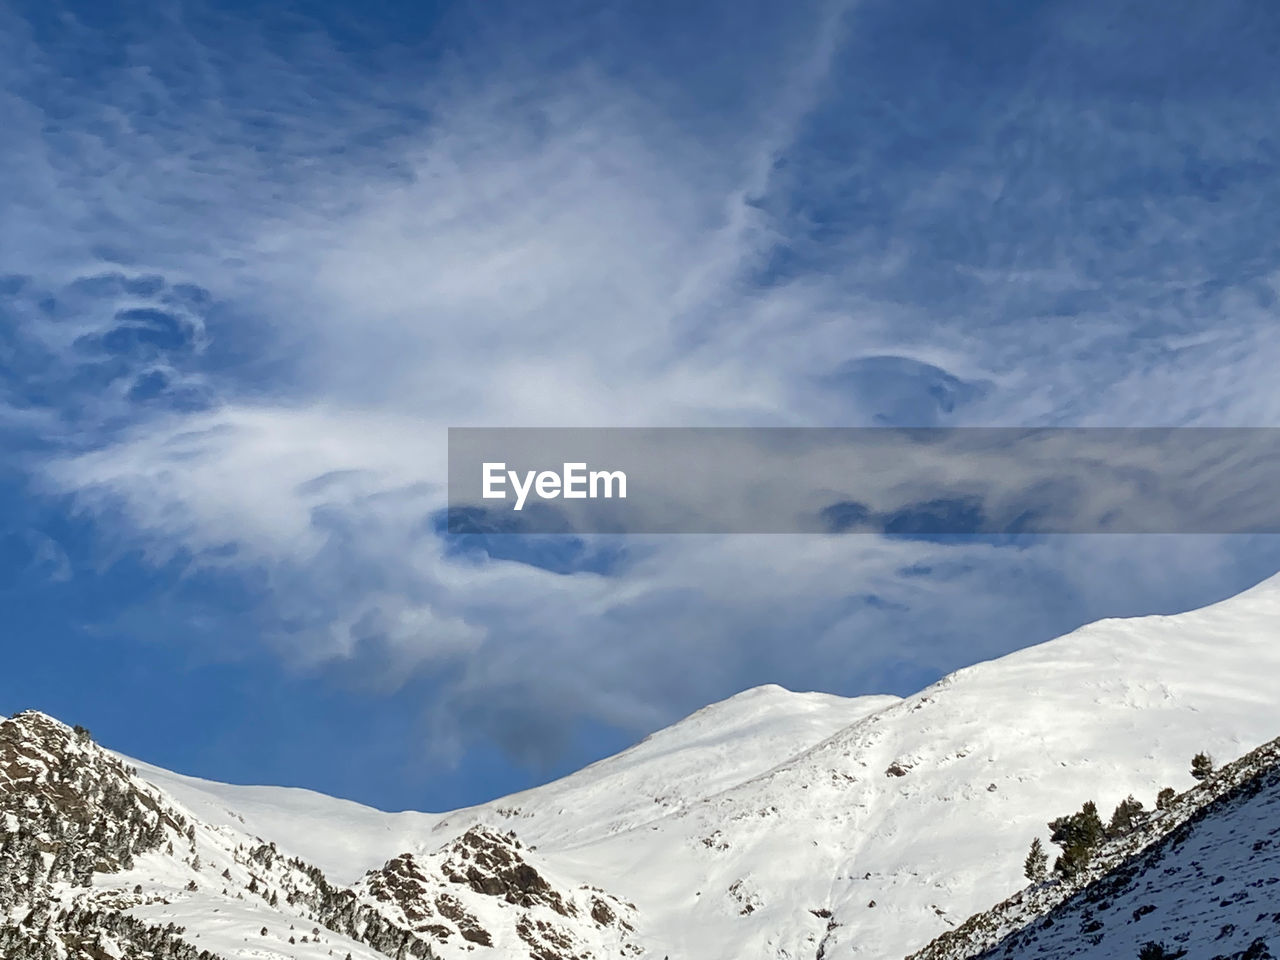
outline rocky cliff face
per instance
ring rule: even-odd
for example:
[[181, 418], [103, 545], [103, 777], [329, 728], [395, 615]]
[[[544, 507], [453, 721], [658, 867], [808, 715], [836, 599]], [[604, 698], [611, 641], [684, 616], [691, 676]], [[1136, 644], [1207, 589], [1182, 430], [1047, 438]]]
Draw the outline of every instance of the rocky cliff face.
[[74, 896], [71, 892], [91, 888], [95, 875], [132, 870], [137, 857], [184, 840], [190, 825], [183, 815], [166, 804], [158, 791], [139, 781], [131, 769], [93, 744], [86, 730], [72, 729], [40, 713], [28, 712], [0, 722], [0, 954], [8, 959], [70, 956], [107, 957], [142, 955], [181, 960], [210, 956], [182, 940], [176, 927], [153, 927], [131, 918], [112, 906], [95, 906], [88, 895]]
[[486, 947], [500, 946], [500, 956], [528, 956], [536, 960], [561, 960], [634, 956], [643, 952], [632, 940], [634, 907], [596, 888], [555, 883], [545, 876], [546, 866], [536, 864], [536, 858], [512, 833], [476, 826], [426, 858], [406, 853], [367, 875], [358, 888], [412, 930], [434, 938], [441, 944], [464, 942]]
[[93, 746], [86, 731], [72, 730], [41, 714], [27, 713], [0, 723], [0, 838], [5, 851], [0, 862], [15, 882], [0, 888], [0, 904], [11, 903], [19, 896], [32, 896], [33, 890], [24, 882], [40, 855], [51, 860], [42, 881], [88, 886], [93, 873], [131, 869], [135, 856], [157, 848], [169, 837], [180, 835], [187, 825], [184, 817], [165, 807], [157, 791], [141, 783], [123, 763]]

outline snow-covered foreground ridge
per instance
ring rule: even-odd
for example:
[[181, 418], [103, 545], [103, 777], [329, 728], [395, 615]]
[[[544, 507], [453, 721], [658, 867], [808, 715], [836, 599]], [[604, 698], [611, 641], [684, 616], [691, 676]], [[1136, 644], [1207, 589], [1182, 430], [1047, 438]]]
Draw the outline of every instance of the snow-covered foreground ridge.
[[907, 960], [1011, 960], [1087, 958], [1142, 958], [1144, 949], [1154, 958], [1194, 957], [1209, 960], [1276, 960], [1272, 949], [1280, 946], [1280, 751], [1280, 737], [1213, 773], [1195, 787], [1113, 827], [1093, 851], [1084, 868], [1068, 876], [1056, 871], [943, 935]]
[[[761, 687], [707, 708], [629, 750], [547, 786], [450, 814], [388, 814], [300, 790], [216, 785], [114, 757], [139, 769], [135, 781], [194, 826], [195, 840], [138, 851], [131, 869], [95, 876], [95, 890], [117, 890], [118, 908], [147, 921], [180, 921], [188, 941], [227, 957], [377, 956], [397, 936], [414, 938], [440, 957], [541, 958], [644, 956], [677, 960], [901, 958], [1024, 886], [1021, 863], [1033, 835], [1048, 840], [1046, 821], [1093, 798], [1104, 812], [1131, 792], [1151, 805], [1160, 787], [1189, 787], [1188, 759], [1199, 750], [1233, 758], [1280, 734], [1280, 701], [1273, 686], [1280, 666], [1280, 577], [1230, 600], [1183, 615], [1097, 622], [1057, 640], [957, 672], [911, 698], [840, 698]], [[325, 914], [348, 887], [363, 919], [350, 922]], [[248, 853], [274, 843], [271, 875]]]

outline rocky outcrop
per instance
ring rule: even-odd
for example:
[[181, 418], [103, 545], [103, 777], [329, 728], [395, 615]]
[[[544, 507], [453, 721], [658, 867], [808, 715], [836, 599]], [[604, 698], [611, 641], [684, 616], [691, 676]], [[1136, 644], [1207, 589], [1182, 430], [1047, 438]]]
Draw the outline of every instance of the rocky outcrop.
[[450, 882], [464, 884], [477, 893], [502, 899], [511, 904], [527, 908], [542, 903], [563, 916], [575, 916], [578, 909], [550, 885], [537, 870], [521, 857], [521, 845], [514, 833], [501, 834], [485, 827], [474, 827], [459, 838], [448, 848], [448, 854], [440, 867]]
[[217, 960], [216, 956], [183, 940], [181, 929], [146, 924], [113, 907], [89, 903], [87, 896], [64, 907], [52, 898], [56, 887], [89, 888], [95, 874], [131, 869], [136, 856], [185, 839], [190, 826], [185, 817], [164, 803], [160, 794], [137, 779], [134, 771], [93, 744], [87, 730], [70, 727], [35, 711], [0, 720], [0, 956], [12, 960], [58, 957], [81, 957], [103, 960], [134, 956], [165, 960]]
[[626, 918], [635, 908], [593, 888], [557, 885], [513, 833], [476, 825], [436, 852], [424, 857], [405, 853], [387, 862], [381, 869], [369, 873], [360, 886], [361, 891], [420, 936], [429, 937], [442, 946], [503, 946], [505, 956], [527, 956], [532, 960], [584, 960], [638, 954], [640, 949], [629, 941], [634, 927]]
[[70, 728], [42, 714], [28, 712], [0, 721], [0, 910], [46, 897], [48, 884], [63, 882], [87, 888], [95, 872], [113, 872], [131, 867], [136, 856], [177, 840], [180, 844], [189, 825], [185, 817], [168, 807], [157, 792], [145, 786], [125, 765], [93, 744], [86, 730]]

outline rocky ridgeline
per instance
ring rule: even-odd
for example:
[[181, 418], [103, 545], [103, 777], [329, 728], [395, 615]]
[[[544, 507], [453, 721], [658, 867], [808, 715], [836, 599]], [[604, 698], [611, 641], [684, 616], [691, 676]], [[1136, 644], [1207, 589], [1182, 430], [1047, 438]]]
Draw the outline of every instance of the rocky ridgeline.
[[[87, 730], [69, 727], [41, 713], [27, 712], [0, 721], [0, 956], [8, 960], [62, 957], [146, 957], [155, 960], [216, 960], [215, 955], [184, 942], [181, 928], [145, 924], [125, 911], [146, 901], [138, 890], [132, 895], [108, 888], [92, 889], [94, 876], [132, 870], [137, 856], [154, 852], [183, 860], [195, 874], [201, 870], [194, 823], [122, 762], [93, 743]], [[243, 882], [234, 881], [229, 864], [218, 882], [227, 881], [222, 892], [239, 897], [257, 894], [268, 908], [278, 907], [283, 893], [288, 919], [307, 919], [392, 957], [433, 960], [430, 944], [358, 898], [352, 890], [330, 884], [318, 868], [280, 854], [272, 843], [238, 845], [226, 851]], [[187, 891], [169, 891], [176, 897], [194, 890], [195, 880]]]
[[[399, 856], [365, 877], [360, 886], [373, 900], [385, 904], [408, 928], [445, 944], [456, 939], [480, 946], [495, 946], [495, 936], [478, 914], [482, 905], [487, 916], [498, 915], [503, 926], [513, 930], [533, 960], [585, 960], [638, 955], [641, 951], [629, 938], [634, 926], [626, 917], [634, 913], [634, 907], [589, 886], [565, 892], [556, 888], [529, 860], [530, 854], [514, 835], [477, 825], [430, 857]], [[611, 943], [608, 953], [602, 952], [600, 943]]]
[[[162, 793], [138, 778], [135, 771], [93, 743], [87, 730], [69, 727], [41, 713], [28, 712], [0, 721], [0, 943], [5, 960], [21, 957], [140, 956], [162, 960], [210, 960], [215, 955], [192, 947], [173, 926], [150, 926], [123, 912], [144, 899], [110, 890], [90, 890], [95, 874], [113, 874], [133, 869], [135, 857], [152, 851], [179, 858], [199, 872], [195, 823], [164, 800]], [[330, 884], [318, 868], [280, 854], [272, 843], [228, 850], [233, 863], [243, 866], [244, 885], [234, 884], [229, 866], [223, 875], [239, 896], [259, 894], [270, 908], [278, 905], [282, 892], [291, 918], [306, 918], [390, 957], [433, 960], [430, 944], [388, 919], [374, 906], [360, 902], [352, 890]], [[66, 888], [84, 892], [66, 898]]]
[[297, 858], [282, 856], [273, 843], [264, 843], [236, 853], [236, 860], [247, 868], [250, 876], [247, 892], [258, 896], [271, 907], [279, 907], [282, 899], [290, 913], [339, 934], [368, 945], [378, 952], [390, 957], [434, 960], [435, 956], [427, 939], [404, 922], [391, 917], [379, 904], [370, 902], [351, 889], [330, 883], [320, 869]]
[[[1147, 888], [1160, 888], [1161, 876], [1172, 872], [1163, 861], [1184, 844], [1197, 826], [1218, 817], [1229, 816], [1233, 809], [1264, 791], [1276, 791], [1280, 784], [1280, 738], [1264, 745], [1214, 773], [1174, 799], [1165, 808], [1143, 816], [1130, 833], [1107, 841], [1095, 851], [1087, 867], [1073, 877], [1054, 876], [1028, 887], [931, 942], [906, 960], [966, 960], [1018, 954], [1019, 950], [1035, 943], [1039, 933], [1055, 927], [1069, 911], [1093, 916], [1095, 906], [1105, 911], [1122, 891], [1132, 891], [1140, 881]], [[1270, 837], [1249, 837], [1251, 852], [1280, 860], [1279, 824]], [[1082, 949], [1101, 946], [1102, 938], [1097, 935], [1103, 925], [1086, 922], [1072, 942]], [[1238, 956], [1238, 960], [1261, 960], [1272, 957], [1261, 940], [1255, 940]], [[1259, 919], [1264, 919], [1275, 909], [1274, 895], [1265, 895], [1259, 901], [1273, 904]], [[1215, 897], [1202, 890], [1198, 898], [1208, 905]], [[1224, 881], [1223, 877], [1205, 879], [1206, 888]], [[1260, 883], [1276, 883], [1273, 863], [1268, 877]], [[1224, 954], [1214, 960], [1234, 960], [1238, 954]], [[1171, 947], [1165, 957], [1184, 956]], [[1280, 911], [1269, 919], [1280, 924]], [[1237, 837], [1232, 842], [1243, 843], [1246, 839]], [[1088, 955], [1110, 956], [1105, 952]]]
[[41, 714], [27, 713], [0, 722], [0, 879], [0, 910], [37, 897], [44, 884], [61, 881], [86, 888], [95, 872], [112, 872], [132, 867], [134, 856], [157, 848], [188, 828], [185, 818], [165, 806], [158, 793], [135, 778], [134, 772], [90, 742], [87, 731], [71, 729]]
[[89, 888], [95, 874], [132, 869], [135, 857], [183, 839], [190, 827], [185, 817], [164, 803], [159, 793], [138, 779], [134, 771], [92, 743], [86, 730], [70, 728], [40, 713], [28, 712], [0, 721], [0, 955], [9, 960], [30, 958], [144, 956], [164, 960], [209, 960], [213, 956], [186, 943], [175, 928], [150, 927], [114, 909], [91, 906], [85, 896], [64, 906], [55, 895], [58, 887]]
[[0, 959], [24, 960], [145, 958], [149, 960], [221, 960], [213, 952], [195, 949], [178, 926], [148, 924], [130, 912], [205, 899], [211, 912], [232, 900], [251, 907], [259, 917], [244, 938], [284, 937], [270, 942], [274, 957], [291, 955], [296, 934], [299, 949], [341, 936], [396, 960], [432, 960], [490, 947], [495, 955], [543, 960], [609, 960], [641, 953], [631, 940], [634, 907], [593, 888], [553, 883], [515, 836], [477, 826], [432, 854], [398, 856], [351, 888], [331, 883], [319, 868], [279, 850], [274, 842], [198, 821], [124, 763], [92, 742], [87, 730], [72, 728], [42, 714], [31, 712], [0, 720]]

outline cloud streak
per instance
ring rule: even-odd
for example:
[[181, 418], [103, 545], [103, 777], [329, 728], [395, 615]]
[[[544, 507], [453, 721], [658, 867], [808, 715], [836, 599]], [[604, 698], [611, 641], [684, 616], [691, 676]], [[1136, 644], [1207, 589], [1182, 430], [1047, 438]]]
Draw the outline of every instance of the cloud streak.
[[[1273, 159], [1248, 113], [1218, 108], [1230, 91], [1192, 91], [1143, 122], [1127, 77], [1077, 90], [1069, 83], [1111, 53], [1088, 48], [1089, 30], [1058, 33], [1058, 6], [1020, 22], [1050, 66], [992, 61], [1002, 36], [958, 52], [928, 28], [937, 4], [802, 8], [779, 31], [748, 31], [755, 59], [700, 66], [671, 38], [642, 36], [633, 50], [592, 45], [589, 25], [559, 47], [546, 34], [477, 71], [502, 28], [488, 24], [479, 45], [421, 67], [401, 49], [375, 69], [314, 23], [280, 37], [191, 7], [125, 27], [124, 52], [78, 82], [61, 79], [69, 59], [101, 44], [98, 31], [72, 14], [56, 38], [7, 14], [3, 118], [13, 134], [0, 170], [15, 177], [0, 251], [18, 280], [4, 304], [13, 369], [2, 422], [36, 444], [21, 465], [49, 495], [70, 495], [113, 536], [143, 545], [153, 558], [255, 583], [254, 635], [294, 668], [323, 671], [338, 663], [376, 690], [425, 672], [438, 683], [432, 726], [444, 751], [490, 737], [530, 763], [545, 760], [583, 719], [640, 733], [742, 685], [770, 681], [851, 692], [902, 688], [1094, 617], [1211, 599], [1275, 560], [1261, 541], [1163, 545], [1132, 539], [1025, 547], [815, 538], [635, 539], [603, 570], [592, 541], [570, 570], [452, 549], [433, 521], [444, 504], [444, 429], [460, 425], [1274, 424], [1280, 402], [1267, 377], [1280, 360], [1272, 329], [1278, 254], [1265, 244], [1243, 265], [1220, 233], [1255, 203], [1274, 213], [1280, 199], [1252, 189]], [[1193, 141], [1202, 147], [1177, 175], [1166, 151]]]

